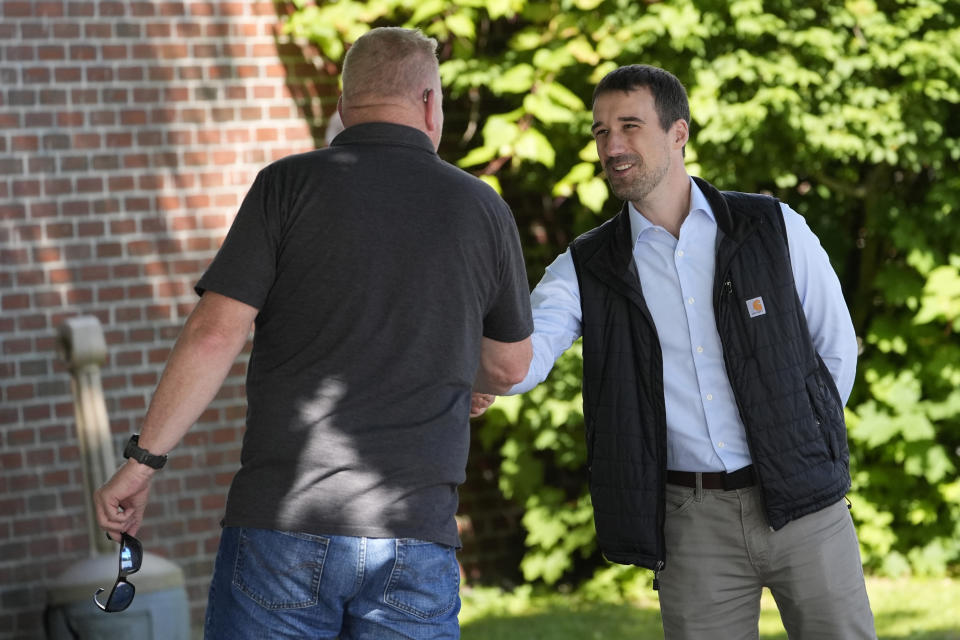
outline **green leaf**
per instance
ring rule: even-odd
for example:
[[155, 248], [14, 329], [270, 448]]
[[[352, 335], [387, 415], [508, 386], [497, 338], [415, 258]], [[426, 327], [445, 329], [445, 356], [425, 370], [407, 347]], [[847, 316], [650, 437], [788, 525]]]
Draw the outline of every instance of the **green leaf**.
[[955, 325], [960, 330], [960, 284], [960, 269], [950, 265], [943, 265], [932, 270], [929, 274], [924, 290], [920, 308], [913, 322], [923, 324], [939, 320], [949, 325]]
[[575, 187], [581, 183], [589, 181], [594, 178], [595, 172], [594, 164], [589, 162], [582, 162], [573, 166], [567, 174], [554, 185], [553, 194], [555, 196], [568, 197], [573, 194]]
[[606, 182], [600, 178], [594, 178], [586, 182], [578, 184], [576, 190], [581, 203], [595, 213], [600, 213], [605, 203], [609, 196], [609, 192]]
[[497, 193], [502, 195], [502, 188], [499, 180], [496, 176], [492, 175], [485, 175], [478, 176], [483, 181], [491, 186]]
[[475, 23], [469, 16], [463, 13], [454, 13], [446, 17], [444, 21], [446, 25], [453, 34], [461, 38], [474, 39], [476, 36]]
[[574, 120], [575, 114], [567, 108], [560, 106], [543, 93], [537, 92], [526, 95], [523, 104], [525, 109], [543, 123], [547, 124], [560, 123], [568, 123]]
[[496, 94], [501, 95], [507, 93], [525, 93], [529, 91], [533, 85], [535, 77], [535, 71], [533, 67], [526, 63], [521, 63], [508, 68], [505, 72], [493, 78], [490, 84], [490, 90]]
[[416, 10], [410, 18], [409, 23], [413, 25], [419, 25], [436, 16], [443, 13], [447, 6], [446, 0], [423, 0], [417, 4]]
[[465, 168], [477, 165], [488, 163], [497, 156], [498, 149], [492, 146], [481, 146], [471, 150], [463, 157], [457, 161], [458, 166]]
[[555, 150], [546, 137], [539, 131], [531, 127], [521, 133], [514, 146], [515, 153], [518, 158], [535, 161], [540, 163], [548, 167], [553, 167], [555, 163]]

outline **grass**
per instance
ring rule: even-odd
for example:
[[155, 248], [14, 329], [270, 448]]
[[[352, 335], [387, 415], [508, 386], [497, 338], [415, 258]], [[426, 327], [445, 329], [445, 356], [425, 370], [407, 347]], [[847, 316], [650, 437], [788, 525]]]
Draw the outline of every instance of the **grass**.
[[[565, 640], [569, 639], [650, 640], [663, 638], [656, 596], [653, 592], [639, 594], [633, 602], [590, 601], [575, 594], [535, 593], [527, 587], [508, 593], [489, 588], [464, 589], [461, 616], [462, 640]], [[944, 640], [960, 640], [960, 581], [948, 579], [890, 579], [868, 578], [867, 585], [879, 639]], [[765, 640], [787, 640], [771, 595], [765, 590], [762, 602], [760, 637]]]

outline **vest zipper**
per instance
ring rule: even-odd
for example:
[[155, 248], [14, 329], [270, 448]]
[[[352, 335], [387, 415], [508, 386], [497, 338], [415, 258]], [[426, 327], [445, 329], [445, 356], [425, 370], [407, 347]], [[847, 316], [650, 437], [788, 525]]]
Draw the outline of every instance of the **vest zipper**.
[[654, 575], [652, 587], [654, 591], [659, 591], [659, 575], [663, 568], [665, 564], [663, 560], [658, 560], [658, 561], [654, 570]]

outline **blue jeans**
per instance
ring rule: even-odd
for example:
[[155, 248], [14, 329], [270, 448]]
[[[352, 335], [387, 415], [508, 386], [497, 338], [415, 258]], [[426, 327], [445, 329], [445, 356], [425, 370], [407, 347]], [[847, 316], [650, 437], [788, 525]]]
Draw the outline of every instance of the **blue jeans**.
[[412, 539], [386, 539], [315, 535], [270, 530], [229, 527], [223, 529], [209, 594], [205, 627], [205, 640], [261, 640], [265, 638], [297, 638], [355, 640], [443, 640], [459, 638], [459, 569], [454, 548]]

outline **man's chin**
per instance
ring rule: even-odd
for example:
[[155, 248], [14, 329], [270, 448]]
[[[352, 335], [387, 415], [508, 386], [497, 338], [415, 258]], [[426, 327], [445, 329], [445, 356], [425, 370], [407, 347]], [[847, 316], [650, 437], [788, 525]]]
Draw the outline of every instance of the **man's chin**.
[[639, 199], [635, 197], [635, 190], [630, 189], [627, 185], [618, 186], [611, 182], [609, 183], [612, 193], [619, 199], [623, 201], [633, 201]]

